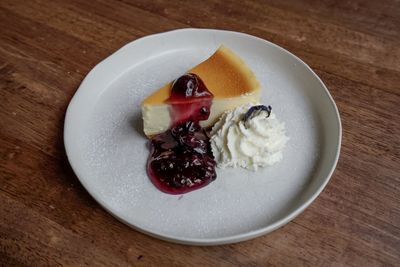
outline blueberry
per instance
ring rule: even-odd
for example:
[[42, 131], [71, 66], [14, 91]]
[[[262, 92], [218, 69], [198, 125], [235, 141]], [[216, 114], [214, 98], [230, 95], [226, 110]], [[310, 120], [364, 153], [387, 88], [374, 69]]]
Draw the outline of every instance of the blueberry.
[[204, 106], [202, 108], [201, 106], [200, 113], [200, 114], [205, 115], [209, 115], [210, 112], [208, 108]]
[[267, 112], [267, 119], [270, 115], [272, 110], [271, 106], [259, 105], [255, 106], [252, 106], [245, 114], [243, 118], [244, 123], [245, 122], [259, 114], [260, 112], [265, 111]]
[[171, 98], [172, 97], [173, 98], [177, 97], [180, 98], [201, 97], [212, 96], [212, 94], [208, 91], [203, 82], [197, 75], [192, 73], [188, 73], [176, 79], [172, 86]]

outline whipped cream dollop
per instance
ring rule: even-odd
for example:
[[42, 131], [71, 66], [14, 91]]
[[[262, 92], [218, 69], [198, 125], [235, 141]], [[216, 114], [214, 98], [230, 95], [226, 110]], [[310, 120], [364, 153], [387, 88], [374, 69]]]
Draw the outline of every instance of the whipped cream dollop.
[[271, 112], [271, 108], [260, 105], [256, 106], [248, 105], [244, 105], [224, 113], [219, 120], [213, 127], [210, 133], [211, 136], [210, 141], [213, 154], [218, 167], [222, 168], [231, 167], [241, 167], [253, 170], [274, 164], [282, 160], [284, 147], [289, 139], [286, 135], [285, 130], [285, 125], [277, 119], [275, 114]]

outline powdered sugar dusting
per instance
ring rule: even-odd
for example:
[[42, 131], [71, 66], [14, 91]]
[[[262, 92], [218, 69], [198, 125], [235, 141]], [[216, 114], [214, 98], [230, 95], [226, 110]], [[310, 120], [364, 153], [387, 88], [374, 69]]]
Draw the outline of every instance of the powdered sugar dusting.
[[257, 51], [246, 50], [232, 45], [232, 49], [245, 59], [252, 68], [263, 86], [262, 102], [274, 107], [274, 111], [286, 124], [286, 130], [291, 139], [285, 150], [283, 161], [269, 168], [254, 172], [238, 169], [218, 170], [217, 180], [204, 188], [181, 196], [164, 194], [154, 187], [147, 176], [145, 165], [149, 153], [146, 139], [142, 133], [140, 104], [144, 97], [167, 82], [177, 77], [212, 53], [215, 47], [205, 49], [175, 50], [168, 53], [163, 53], [129, 70], [103, 92], [91, 113], [85, 127], [82, 131], [81, 143], [85, 163], [87, 167], [86, 184], [101, 197], [103, 203], [107, 203], [107, 207], [124, 220], [149, 231], [182, 238], [201, 238], [224, 237], [256, 230], [274, 222], [297, 205], [297, 200], [302, 196], [304, 187], [309, 184], [316, 165], [316, 160], [319, 150], [319, 118], [315, 117], [314, 106], [308, 98], [307, 82], [301, 77], [285, 70], [284, 63], [258, 56]]

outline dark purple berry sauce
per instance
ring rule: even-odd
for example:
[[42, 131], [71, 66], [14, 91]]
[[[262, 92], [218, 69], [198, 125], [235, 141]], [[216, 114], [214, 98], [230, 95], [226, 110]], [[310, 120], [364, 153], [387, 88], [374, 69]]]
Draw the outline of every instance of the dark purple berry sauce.
[[173, 194], [183, 194], [200, 188], [205, 186], [216, 179], [215, 164], [212, 154], [209, 139], [204, 129], [199, 125], [199, 121], [208, 119], [213, 95], [206, 87], [203, 82], [197, 75], [188, 73], [182, 76], [173, 83], [169, 100], [171, 107], [172, 127], [165, 132], [152, 137], [151, 142], [151, 153], [147, 165], [147, 170], [153, 184], [163, 192]]
[[175, 80], [172, 86], [169, 102], [172, 106], [171, 113], [174, 126], [189, 120], [194, 122], [198, 122], [202, 120], [207, 120], [209, 116], [211, 104], [213, 96], [211, 92], [206, 87], [202, 80], [195, 74], [188, 73]]

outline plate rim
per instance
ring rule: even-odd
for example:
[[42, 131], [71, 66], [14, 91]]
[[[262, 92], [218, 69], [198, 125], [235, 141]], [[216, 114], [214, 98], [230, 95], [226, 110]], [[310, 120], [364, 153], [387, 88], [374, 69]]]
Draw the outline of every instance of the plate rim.
[[[316, 73], [305, 62], [295, 55], [287, 50], [267, 40], [250, 34], [239, 32], [226, 30], [202, 28], [183, 28], [147, 35], [131, 41], [120, 48], [94, 66], [85, 77], [75, 92], [68, 105], [64, 121], [63, 141], [68, 161], [76, 176], [87, 192], [110, 214], [119, 221], [140, 232], [159, 239], [180, 244], [208, 246], [211, 245], [218, 245], [235, 243], [255, 238], [271, 232], [291, 221], [301, 213], [319, 196], [330, 180], [339, 160], [342, 140], [342, 125], [339, 111], [336, 104], [327, 87]], [[82, 93], [82, 89], [85, 85], [88, 77], [92, 76], [96, 70], [106, 64], [108, 60], [117, 54], [131, 46], [146, 39], [154, 38], [178, 32], [192, 32], [195, 31], [210, 32], [214, 34], [223, 33], [241, 35], [244, 37], [258, 40], [276, 48], [287, 54], [295, 59], [307, 69], [318, 81], [326, 94], [335, 113], [338, 132], [337, 139], [337, 145], [334, 160], [327, 176], [322, 183], [306, 201], [298, 208], [272, 223], [258, 229], [242, 233], [224, 237], [212, 238], [188, 238], [176, 237], [158, 232], [145, 229], [144, 227], [140, 227], [125, 220], [116, 213], [111, 210], [106, 203], [101, 200], [94, 191], [90, 189], [78, 168], [71, 151], [69, 138], [71, 131], [73, 117], [72, 113], [78, 99]]]

